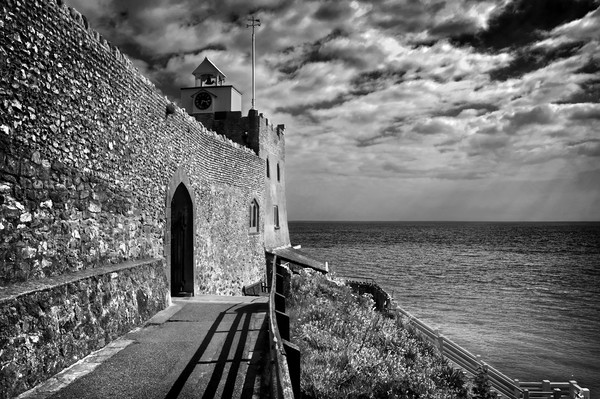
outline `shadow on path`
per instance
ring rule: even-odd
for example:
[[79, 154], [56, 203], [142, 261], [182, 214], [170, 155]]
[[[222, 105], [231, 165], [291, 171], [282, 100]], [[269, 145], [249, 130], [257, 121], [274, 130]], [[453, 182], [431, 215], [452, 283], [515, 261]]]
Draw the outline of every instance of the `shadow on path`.
[[[219, 314], [212, 325], [198, 348], [167, 394], [166, 399], [189, 395], [181, 392], [197, 392], [193, 397], [200, 396], [201, 391], [197, 388], [203, 388], [202, 398], [213, 398], [217, 397], [226, 398], [239, 397], [243, 398], [262, 397], [261, 393], [266, 391], [262, 377], [268, 342], [268, 337], [265, 304], [234, 305]], [[202, 368], [208, 368], [211, 372], [209, 381], [200, 381], [196, 387], [188, 385], [196, 385], [191, 377], [193, 373]], [[216, 345], [221, 345], [217, 359], [201, 360], [206, 353], [208, 348]], [[227, 315], [235, 316], [232, 322], [224, 321]], [[245, 375], [240, 379], [240, 372]], [[224, 340], [221, 334], [226, 334]]]

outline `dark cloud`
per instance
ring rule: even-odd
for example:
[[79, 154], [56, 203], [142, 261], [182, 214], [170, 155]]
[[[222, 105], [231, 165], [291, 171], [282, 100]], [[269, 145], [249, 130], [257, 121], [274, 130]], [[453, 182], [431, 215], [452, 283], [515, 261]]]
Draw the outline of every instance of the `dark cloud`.
[[508, 146], [510, 143], [509, 137], [505, 135], [484, 135], [476, 134], [469, 139], [466, 150], [468, 156], [473, 157], [490, 155], [490, 153], [494, 153]]
[[579, 91], [578, 91], [556, 102], [559, 104], [567, 104], [590, 103], [600, 103], [600, 79], [596, 78], [595, 79], [591, 79], [579, 85]]
[[283, 49], [282, 53], [290, 56], [287, 60], [276, 65], [273, 65], [278, 71], [289, 77], [293, 77], [297, 73], [300, 68], [309, 63], [320, 62], [326, 62], [338, 59], [336, 55], [329, 52], [323, 51], [323, 46], [327, 43], [341, 37], [347, 37], [349, 34], [342, 29], [335, 28], [329, 34], [311, 43], [305, 43], [299, 46]]
[[391, 121], [389, 125], [380, 130], [377, 134], [371, 137], [365, 138], [356, 139], [356, 146], [360, 148], [361, 147], [367, 147], [379, 144], [384, 140], [388, 138], [397, 136], [402, 135], [402, 127], [407, 123], [407, 118], [403, 117], [396, 117]]
[[587, 143], [583, 145], [578, 146], [577, 149], [577, 154], [582, 155], [590, 157], [600, 157], [600, 143], [596, 142], [594, 143]]
[[334, 108], [341, 105], [349, 100], [349, 96], [345, 95], [339, 95], [333, 99], [329, 100], [316, 101], [302, 104], [292, 105], [294, 106], [277, 107], [274, 112], [282, 113], [286, 113], [295, 116], [302, 115], [307, 113], [313, 110], [318, 110], [329, 109]]
[[594, 10], [600, 6], [600, 2], [596, 0], [516, 0], [509, 3], [490, 18], [487, 29], [473, 34], [464, 34], [453, 37], [453, 42], [460, 45], [467, 45], [492, 50], [499, 50], [509, 48], [518, 48], [530, 44], [543, 37], [543, 34], [562, 24], [582, 18], [589, 12]]
[[579, 74], [598, 74], [600, 71], [600, 57], [599, 59], [595, 59], [591, 57], [590, 57], [585, 64], [581, 67], [574, 71], [574, 73]]
[[419, 0], [405, 0], [401, 1], [393, 0], [387, 0], [378, 2], [364, 2], [373, 6], [371, 10], [366, 16], [370, 24], [375, 26], [384, 30], [392, 31], [397, 34], [409, 32], [420, 32], [434, 25], [434, 16], [445, 7], [446, 1], [440, 1], [429, 3], [423, 2]]
[[429, 34], [436, 37], [452, 37], [461, 35], [466, 34], [471, 34], [477, 31], [478, 27], [475, 21], [467, 19], [463, 19], [459, 16], [446, 20], [436, 25], [429, 30]]
[[352, 10], [350, 6], [345, 2], [339, 1], [329, 1], [322, 4], [320, 6], [314, 14], [314, 17], [319, 20], [328, 21], [342, 21], [348, 18], [352, 14]]
[[491, 79], [499, 81], [503, 81], [514, 78], [519, 78], [525, 74], [545, 67], [555, 61], [562, 59], [568, 58], [576, 54], [586, 44], [581, 42], [575, 43], [565, 43], [555, 48], [548, 49], [539, 47], [531, 48], [528, 47], [517, 50], [516, 54], [512, 61], [507, 66], [491, 70], [489, 73]]
[[600, 108], [596, 107], [597, 108], [593, 108], [579, 109], [573, 112], [569, 117], [569, 119], [576, 120], [581, 120], [596, 119], [600, 120]]
[[516, 112], [510, 119], [510, 127], [514, 129], [527, 125], [534, 124], [551, 124], [554, 120], [554, 114], [551, 109], [547, 106], [541, 105], [543, 106], [537, 106], [528, 111], [524, 111]]
[[496, 111], [500, 108], [497, 105], [489, 103], [466, 103], [435, 113], [435, 116], [455, 117], [459, 115], [463, 111], [472, 109], [478, 111], [478, 115], [480, 115]]
[[403, 70], [385, 69], [378, 69], [359, 73], [351, 82], [351, 94], [357, 96], [363, 96], [378, 91], [382, 90], [394, 84], [400, 83], [403, 81], [403, 77], [407, 72]]

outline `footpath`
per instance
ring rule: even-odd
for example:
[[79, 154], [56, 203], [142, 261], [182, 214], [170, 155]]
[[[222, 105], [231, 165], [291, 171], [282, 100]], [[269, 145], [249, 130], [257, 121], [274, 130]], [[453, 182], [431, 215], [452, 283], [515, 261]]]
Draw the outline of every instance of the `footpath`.
[[268, 332], [267, 327], [268, 297], [257, 297], [198, 296], [187, 298], [174, 298], [171, 306], [156, 315], [141, 328], [132, 331], [19, 397], [24, 399], [113, 398], [256, 398], [268, 397], [268, 381], [263, 381], [268, 355]]

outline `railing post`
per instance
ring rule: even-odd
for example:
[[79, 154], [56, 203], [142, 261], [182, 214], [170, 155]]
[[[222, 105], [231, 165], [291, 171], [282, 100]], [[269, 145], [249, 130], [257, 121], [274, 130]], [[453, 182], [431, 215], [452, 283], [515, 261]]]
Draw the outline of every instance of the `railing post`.
[[553, 393], [553, 399], [560, 399], [561, 397], [561, 393], [562, 393], [560, 388], [554, 388]]
[[530, 398], [529, 391], [528, 389], [524, 389], [523, 392], [523, 399], [528, 399]]
[[572, 399], [576, 399], [576, 394], [577, 394], [575, 385], [578, 383], [574, 380], [570, 380], [569, 383], [569, 398]]
[[441, 330], [437, 329], [435, 331], [437, 339], [437, 343], [436, 343], [439, 350], [442, 355], [444, 354], [444, 339], [442, 335], [441, 336], [440, 331]]
[[546, 392], [550, 392], [551, 390], [551, 385], [549, 380], [543, 380], [542, 383], [542, 391]]
[[300, 398], [301, 396], [300, 384], [301, 378], [301, 355], [298, 346], [286, 340], [283, 340], [283, 344], [288, 364], [290, 377], [294, 394], [294, 398]]
[[580, 393], [582, 393], [584, 399], [590, 399], [590, 392], [588, 388], [581, 388]]
[[515, 398], [519, 398], [521, 396], [520, 393], [520, 386], [519, 381], [518, 379], [514, 379], [515, 389], [514, 387], [513, 394]]

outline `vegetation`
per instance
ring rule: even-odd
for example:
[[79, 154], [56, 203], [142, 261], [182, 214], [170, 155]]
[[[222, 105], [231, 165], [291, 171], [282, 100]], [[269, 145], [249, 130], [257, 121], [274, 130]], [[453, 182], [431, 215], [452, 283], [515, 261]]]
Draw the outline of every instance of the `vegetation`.
[[316, 398], [471, 398], [465, 378], [461, 372], [451, 367], [435, 348], [412, 332], [402, 319], [394, 315], [375, 311], [373, 299], [368, 295], [359, 296], [342, 283], [335, 282], [319, 274], [305, 271], [292, 277], [288, 311], [291, 319], [292, 341], [300, 347], [302, 358], [301, 388], [305, 397]]

